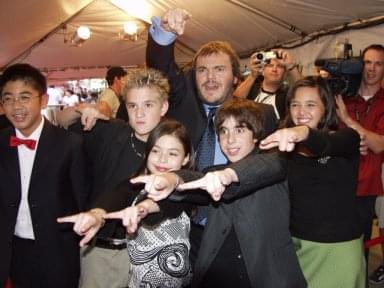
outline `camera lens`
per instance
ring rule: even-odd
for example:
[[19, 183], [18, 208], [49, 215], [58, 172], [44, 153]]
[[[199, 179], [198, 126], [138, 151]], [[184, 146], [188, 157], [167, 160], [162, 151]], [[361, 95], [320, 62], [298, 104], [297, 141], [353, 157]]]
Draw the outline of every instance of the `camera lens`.
[[256, 57], [258, 60], [262, 60], [264, 57], [263, 53], [258, 53], [257, 52]]

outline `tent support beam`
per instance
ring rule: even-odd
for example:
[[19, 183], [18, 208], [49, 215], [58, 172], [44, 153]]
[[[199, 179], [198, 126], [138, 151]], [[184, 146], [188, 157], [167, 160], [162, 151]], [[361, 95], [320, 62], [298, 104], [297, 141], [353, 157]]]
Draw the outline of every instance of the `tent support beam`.
[[229, 2], [235, 5], [253, 13], [275, 24], [288, 30], [297, 35], [302, 36], [302, 37], [306, 35], [306, 33], [302, 31], [293, 25], [289, 24], [280, 19], [261, 10], [253, 7], [238, 0], [226, 0]]

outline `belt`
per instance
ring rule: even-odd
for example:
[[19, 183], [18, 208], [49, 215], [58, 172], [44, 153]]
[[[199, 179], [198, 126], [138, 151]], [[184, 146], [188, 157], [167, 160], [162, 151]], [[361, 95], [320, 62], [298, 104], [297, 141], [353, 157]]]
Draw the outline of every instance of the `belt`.
[[94, 246], [101, 248], [107, 249], [118, 250], [126, 249], [127, 245], [126, 244], [126, 240], [124, 239], [114, 239], [110, 238], [108, 239], [100, 238], [96, 238], [94, 242]]

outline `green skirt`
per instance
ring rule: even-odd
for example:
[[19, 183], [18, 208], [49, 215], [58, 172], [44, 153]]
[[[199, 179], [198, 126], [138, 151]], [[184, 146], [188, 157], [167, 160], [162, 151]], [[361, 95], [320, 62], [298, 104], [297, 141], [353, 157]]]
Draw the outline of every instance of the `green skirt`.
[[308, 288], [365, 288], [365, 276], [366, 266], [364, 254], [362, 238], [344, 242], [332, 243], [324, 243], [314, 242], [292, 237], [295, 248], [301, 268], [308, 284]]

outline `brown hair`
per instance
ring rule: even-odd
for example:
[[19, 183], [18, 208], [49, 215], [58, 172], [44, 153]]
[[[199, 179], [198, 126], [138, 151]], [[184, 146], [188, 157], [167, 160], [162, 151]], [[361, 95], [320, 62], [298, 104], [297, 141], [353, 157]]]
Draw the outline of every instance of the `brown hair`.
[[384, 46], [380, 44], [372, 44], [370, 45], [363, 50], [362, 55], [362, 59], [364, 59], [364, 57], [367, 51], [370, 50], [375, 50], [379, 52], [384, 53]]
[[230, 59], [232, 70], [233, 75], [239, 79], [241, 79], [241, 76], [239, 59], [238, 55], [229, 43], [230, 42], [222, 41], [211, 41], [200, 47], [200, 48], [196, 53], [193, 59], [192, 63], [193, 69], [196, 69], [196, 62], [198, 57], [211, 56], [209, 55], [223, 53], [228, 55]]
[[225, 120], [232, 117], [237, 121], [239, 125], [247, 128], [252, 131], [254, 139], [262, 139], [264, 136], [264, 129], [262, 113], [256, 102], [246, 99], [235, 97], [234, 98], [226, 101], [222, 104], [216, 113], [215, 118], [215, 128], [217, 132]]

